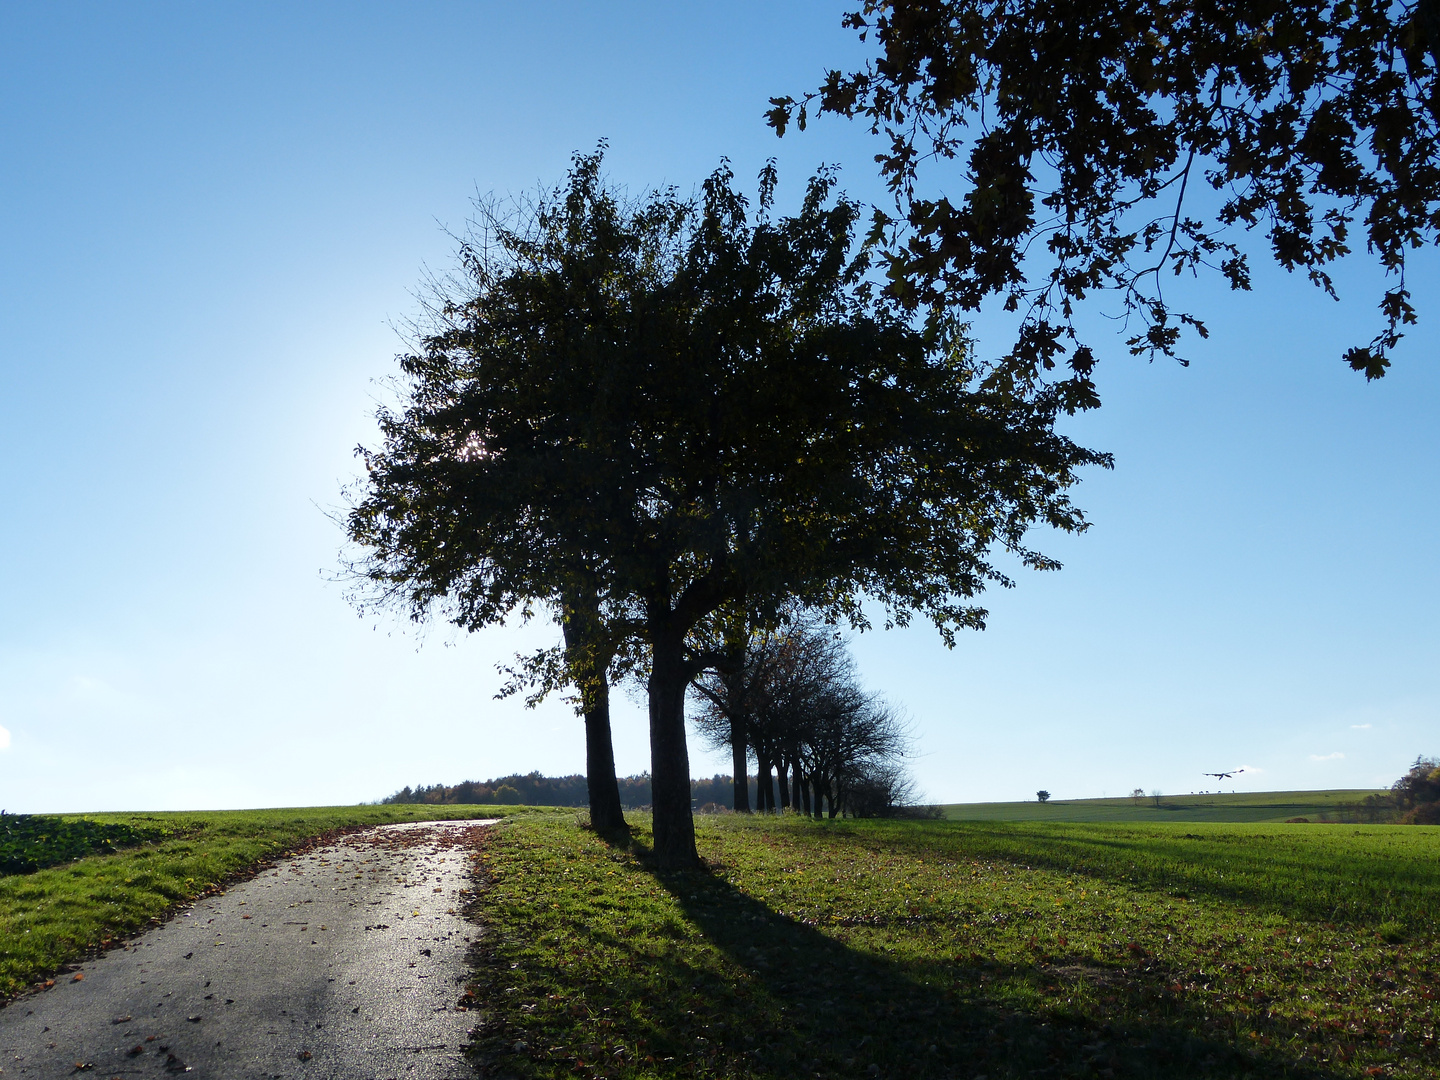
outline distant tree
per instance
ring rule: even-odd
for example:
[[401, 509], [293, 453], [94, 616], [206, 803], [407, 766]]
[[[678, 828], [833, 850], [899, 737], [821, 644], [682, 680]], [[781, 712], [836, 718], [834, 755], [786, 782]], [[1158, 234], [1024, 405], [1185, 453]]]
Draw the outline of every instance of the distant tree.
[[[407, 803], [492, 805], [510, 800], [526, 805], [547, 806], [585, 806], [588, 802], [587, 777], [577, 774], [551, 778], [534, 771], [528, 774], [514, 774], [481, 782], [467, 781], [451, 786], [442, 785], [422, 786], [417, 789], [407, 787], [381, 800], [380, 804], [400, 804]], [[650, 776], [646, 774], [616, 778], [622, 805], [629, 810], [651, 805]], [[730, 790], [733, 780], [728, 776], [717, 775], [707, 779], [692, 780], [692, 803], [699, 804], [720, 802]]]
[[909, 734], [902, 716], [875, 695], [867, 695], [852, 685], [834, 696], [829, 706], [818, 711], [796, 758], [806, 770], [814, 793], [813, 814], [820, 817], [822, 797], [832, 818], [839, 812], [859, 817], [890, 816], [915, 799], [915, 787], [902, 761], [908, 751]]
[[1163, 796], [1160, 789], [1152, 789], [1150, 796], [1156, 809], [1160, 809]]
[[1440, 759], [1418, 757], [1408, 772], [1392, 786], [1392, 796], [1396, 805], [1403, 814], [1402, 821], [1418, 824], [1440, 824]]
[[752, 634], [741, 663], [730, 670], [704, 673], [695, 683], [697, 728], [716, 745], [734, 745], [737, 730], [743, 731], [757, 758], [758, 809], [776, 809], [772, 774], [778, 773], [779, 808], [820, 817], [827, 803], [829, 815], [884, 816], [912, 800], [913, 786], [899, 760], [905, 754], [907, 738], [902, 721], [881, 699], [862, 690], [845, 642], [813, 613], [791, 611], [788, 623], [772, 631]]
[[1046, 803], [1051, 797], [1051, 793], [1047, 790], [1042, 789], [1036, 792], [1037, 800], [1041, 803]]
[[1388, 276], [1376, 338], [1346, 350], [1345, 361], [1371, 379], [1383, 375], [1403, 326], [1416, 320], [1405, 276], [1407, 253], [1434, 244], [1440, 228], [1440, 1], [1250, 0], [1208, 5], [1182, 0], [866, 0], [843, 19], [870, 46], [872, 58], [855, 72], [831, 71], [817, 93], [773, 99], [769, 121], [780, 133], [813, 110], [857, 119], [883, 138], [877, 160], [896, 201], [894, 213], [876, 215], [875, 236], [886, 240], [890, 289], [911, 304], [974, 311], [992, 297], [1021, 318], [1007, 361], [1017, 379], [1038, 378], [1062, 362], [1070, 367], [1071, 401], [1077, 408], [1095, 405], [1092, 347], [1081, 338], [1075, 312], [1098, 295], [1115, 297], [1137, 355], [1173, 354], [1183, 327], [1207, 335], [1201, 320], [1172, 306], [1164, 281], [1210, 267], [1234, 290], [1251, 288], [1251, 266], [1235, 231], [1263, 230], [1273, 262], [1335, 296], [1329, 266], [1359, 247]]
[[753, 627], [743, 613], [723, 610], [697, 628], [693, 640], [712, 655], [713, 668], [698, 675], [692, 687], [700, 703], [695, 722], [715, 746], [728, 745], [732, 754], [732, 809], [745, 814], [752, 810], [747, 778], [749, 753], [753, 746], [757, 758], [756, 809], [773, 809], [774, 794], [773, 777], [774, 760], [769, 744], [759, 727], [776, 668], [782, 657], [783, 632], [771, 627]]
[[1146, 794], [1143, 788], [1137, 787], [1130, 792], [1130, 796], [1135, 803], [1138, 804], [1142, 803], [1146, 797]]
[[1055, 433], [1062, 396], [994, 380], [970, 355], [959, 323], [933, 322], [924, 329], [870, 286], [868, 253], [854, 244], [858, 206], [834, 195], [830, 174], [812, 178], [797, 216], [772, 217], [774, 170], [763, 172], [755, 213], [722, 167], [692, 202], [664, 190], [627, 205], [601, 183], [599, 153], [577, 156], [567, 186], [463, 249], [465, 273], [414, 353], [401, 358], [406, 398], [403, 411], [381, 410], [382, 447], [364, 453], [368, 476], [347, 521], [350, 537], [365, 553], [356, 568], [374, 602], [400, 605], [418, 620], [438, 606], [467, 630], [495, 624], [516, 612], [581, 607], [604, 624], [604, 640], [564, 655], [563, 676], [583, 689], [606, 682], [605, 656], [643, 654], [649, 704], [655, 855], [663, 867], [696, 865], [684, 707], [690, 680], [717, 661], [690, 648], [694, 628], [728, 605], [763, 626], [783, 604], [796, 599], [863, 626], [868, 596], [897, 624], [920, 612], [952, 643], [957, 629], [983, 627], [985, 612], [972, 602], [989, 582], [1010, 583], [991, 559], [997, 546], [1035, 569], [1058, 565], [1026, 544], [1034, 524], [1079, 531], [1086, 523], [1066, 495], [1082, 466], [1110, 462]]
[[915, 801], [915, 784], [900, 762], [893, 759], [881, 759], [862, 763], [849, 778], [844, 789], [844, 807], [848, 815], [861, 818], [895, 817]]

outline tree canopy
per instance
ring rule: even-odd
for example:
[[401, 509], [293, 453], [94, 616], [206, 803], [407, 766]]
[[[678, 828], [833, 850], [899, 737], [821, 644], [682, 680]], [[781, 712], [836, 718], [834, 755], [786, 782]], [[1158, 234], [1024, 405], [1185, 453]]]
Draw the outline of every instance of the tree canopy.
[[[845, 640], [811, 612], [797, 611], [780, 628], [759, 630], [749, 636], [741, 662], [703, 674], [694, 684], [696, 728], [715, 745], [735, 749], [736, 777], [745, 777], [746, 749], [753, 750], [757, 763], [759, 810], [775, 808], [771, 771], [778, 771], [780, 806], [820, 818], [826, 802], [830, 818], [842, 813], [868, 817], [890, 812], [914, 791], [901, 762], [909, 746], [905, 725], [896, 711], [878, 696], [863, 690]], [[742, 809], [743, 782], [736, 785], [736, 810]]]
[[641, 650], [648, 678], [656, 853], [663, 865], [695, 862], [684, 718], [686, 686], [716, 659], [692, 648], [691, 630], [723, 606], [743, 610], [758, 624], [797, 599], [863, 625], [865, 596], [901, 623], [918, 611], [947, 636], [985, 620], [974, 599], [989, 583], [1009, 584], [995, 549], [1039, 569], [1056, 565], [1028, 542], [1032, 525], [1081, 530], [1086, 522], [1066, 496], [1081, 467], [1109, 461], [1054, 432], [1062, 398], [1049, 388], [1020, 393], [976, 363], [957, 324], [934, 321], [919, 329], [906, 311], [871, 287], [866, 251], [854, 243], [859, 207], [835, 193], [830, 173], [812, 178], [796, 215], [774, 214], [774, 167], [764, 170], [753, 208], [723, 166], [692, 200], [665, 189], [628, 203], [603, 184], [600, 154], [578, 155], [567, 184], [506, 221], [493, 214], [463, 251], [463, 273], [413, 352], [402, 357], [404, 407], [380, 412], [382, 447], [363, 451], [368, 475], [346, 524], [366, 554], [357, 567], [375, 600], [401, 605], [418, 619], [437, 606], [468, 629], [498, 623], [517, 610], [566, 606], [579, 593], [604, 620], [607, 648], [622, 640]]
[[768, 120], [780, 134], [815, 111], [859, 119], [884, 140], [876, 161], [895, 198], [894, 212], [876, 212], [872, 240], [886, 245], [890, 293], [913, 307], [973, 311], [992, 298], [1021, 318], [1018, 333], [1005, 358], [1012, 378], [1034, 380], [1064, 364], [1069, 408], [1094, 407], [1094, 347], [1076, 327], [1078, 305], [1097, 294], [1118, 300], [1134, 354], [1175, 356], [1184, 328], [1206, 335], [1204, 321], [1166, 300], [1165, 280], [1209, 267], [1235, 289], [1251, 288], [1250, 255], [1240, 233], [1262, 231], [1274, 262], [1335, 296], [1331, 267], [1361, 245], [1387, 275], [1375, 337], [1348, 347], [1344, 360], [1371, 379], [1382, 376], [1405, 326], [1417, 318], [1405, 275], [1408, 251], [1434, 244], [1440, 231], [1440, 82], [1440, 0], [1113, 0], [868, 0], [844, 19], [875, 51], [857, 72], [831, 71], [814, 93], [773, 98]]

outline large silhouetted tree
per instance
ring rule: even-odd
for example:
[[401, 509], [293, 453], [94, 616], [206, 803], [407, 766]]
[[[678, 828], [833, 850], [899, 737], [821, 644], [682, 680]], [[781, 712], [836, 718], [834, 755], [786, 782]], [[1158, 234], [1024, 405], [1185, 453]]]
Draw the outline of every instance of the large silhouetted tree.
[[460, 625], [479, 628], [538, 604], [555, 610], [582, 585], [608, 641], [641, 647], [647, 671], [656, 856], [665, 867], [696, 863], [684, 714], [686, 688], [716, 658], [694, 647], [692, 630], [726, 606], [763, 626], [785, 602], [801, 601], [862, 624], [867, 595], [900, 623], [918, 611], [950, 641], [959, 628], [982, 626], [985, 613], [972, 600], [988, 583], [1008, 581], [991, 559], [998, 548], [1037, 568], [1055, 565], [1025, 542], [1033, 524], [1079, 530], [1085, 521], [1065, 495], [1081, 466], [1109, 461], [1054, 433], [1061, 398], [1049, 389], [1020, 394], [973, 361], [957, 325], [935, 322], [922, 329], [870, 286], [866, 253], [855, 246], [856, 205], [834, 195], [828, 173], [814, 177], [795, 216], [773, 214], [774, 172], [767, 167], [753, 208], [722, 167], [693, 201], [662, 190], [627, 204], [602, 184], [598, 154], [577, 156], [568, 184], [507, 223], [496, 220], [464, 252], [465, 275], [414, 352], [402, 358], [405, 406], [380, 413], [383, 445], [365, 454], [369, 476], [348, 521], [372, 595], [422, 616], [438, 604]]
[[769, 120], [779, 131], [817, 111], [857, 118], [883, 139], [877, 161], [896, 199], [893, 212], [877, 213], [874, 236], [887, 242], [891, 293], [911, 305], [973, 311], [992, 298], [1021, 317], [1019, 333], [1006, 359], [1014, 377], [1027, 381], [1067, 362], [1070, 407], [1096, 405], [1092, 346], [1078, 334], [1075, 315], [1084, 300], [1109, 294], [1131, 330], [1128, 345], [1137, 355], [1173, 354], [1183, 327], [1206, 333], [1202, 322], [1166, 299], [1165, 280], [1210, 266], [1235, 290], [1252, 286], [1244, 232], [1261, 232], [1276, 265], [1301, 272], [1332, 297], [1331, 264], [1360, 247], [1390, 277], [1380, 302], [1380, 332], [1344, 353], [1348, 363], [1371, 379], [1382, 375], [1404, 325], [1416, 319], [1404, 272], [1408, 251], [1435, 243], [1440, 230], [1440, 0], [1112, 0], [867, 0], [844, 19], [872, 49], [872, 60], [854, 72], [832, 71], [814, 94], [773, 99]]

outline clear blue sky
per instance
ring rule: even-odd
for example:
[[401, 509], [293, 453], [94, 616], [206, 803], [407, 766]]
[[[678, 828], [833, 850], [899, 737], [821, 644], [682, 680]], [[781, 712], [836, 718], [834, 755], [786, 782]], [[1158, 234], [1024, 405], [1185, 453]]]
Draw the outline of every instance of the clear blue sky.
[[[358, 620], [333, 582], [342, 537], [328, 516], [356, 471], [352, 447], [374, 439], [371, 415], [426, 268], [445, 269], [476, 192], [519, 192], [561, 179], [570, 153], [609, 138], [612, 176], [637, 188], [671, 181], [689, 189], [726, 154], [744, 176], [776, 154], [791, 190], [820, 161], [843, 163], [845, 187], [863, 198], [878, 194], [863, 133], [835, 122], [777, 141], [760, 120], [769, 95], [803, 89], [859, 54], [833, 3], [6, 5], [0, 13], [0, 768], [0, 806], [12, 811], [248, 806], [373, 800], [407, 783], [583, 769], [582, 727], [565, 706], [493, 702], [496, 663], [553, 636], [545, 625], [467, 635]], [[1088, 535], [1048, 543], [1067, 567], [990, 598], [991, 626], [947, 653], [931, 630], [865, 634], [855, 645], [865, 679], [909, 711], [917, 734], [916, 776], [931, 799], [950, 801], [1202, 788], [1201, 772], [1244, 765], [1249, 789], [1385, 785], [1419, 753], [1440, 753], [1437, 469], [1440, 465], [1440, 265], [1425, 251], [1411, 278], [1425, 322], [1401, 347], [1393, 376], [1369, 386], [1337, 361], [1342, 346], [1370, 337], [1372, 276], [1361, 265], [1344, 271], [1345, 303], [1320, 300], [1302, 283], [1264, 272], [1252, 297], [1198, 291], [1214, 332], [1188, 369], [1127, 359], [1116, 337], [1101, 370], [1106, 408], [1073, 424], [1077, 438], [1116, 454], [1117, 469], [1089, 478], [1077, 494], [1096, 524]], [[645, 769], [648, 743], [639, 706], [621, 698], [616, 719], [620, 770]], [[975, 326], [983, 348], [1004, 332], [987, 318]], [[693, 747], [696, 773], [729, 768]]]

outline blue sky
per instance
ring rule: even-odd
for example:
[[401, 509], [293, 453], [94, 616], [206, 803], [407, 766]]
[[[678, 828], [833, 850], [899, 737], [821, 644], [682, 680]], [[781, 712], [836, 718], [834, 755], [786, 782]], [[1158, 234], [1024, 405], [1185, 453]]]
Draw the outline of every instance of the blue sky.
[[[356, 470], [353, 446], [374, 440], [371, 416], [426, 269], [444, 270], [475, 194], [521, 192], [561, 179], [570, 154], [608, 137], [613, 178], [634, 187], [697, 184], [724, 154], [747, 176], [775, 154], [792, 192], [819, 162], [840, 162], [852, 194], [878, 197], [864, 133], [833, 121], [777, 142], [760, 119], [769, 95], [803, 89], [860, 54], [833, 4], [735, 4], [5, 5], [0, 28], [0, 806], [13, 811], [290, 805], [375, 799], [407, 783], [583, 769], [582, 727], [565, 706], [495, 702], [496, 664], [553, 636], [545, 625], [468, 635], [358, 619], [334, 580], [342, 539], [330, 517]], [[1187, 368], [1129, 360], [1115, 337], [1101, 369], [1105, 408], [1072, 424], [1078, 439], [1116, 453], [1116, 470], [1091, 476], [1077, 493], [1095, 528], [1044, 544], [1067, 565], [989, 598], [990, 627], [947, 652], [929, 629], [866, 634], [854, 644], [866, 680], [909, 712], [917, 737], [916, 775], [930, 798], [948, 801], [1203, 788], [1202, 772], [1246, 764], [1250, 789], [1367, 786], [1392, 781], [1418, 753], [1440, 753], [1436, 546], [1440, 327], [1429, 317], [1402, 345], [1393, 375], [1369, 386], [1337, 360], [1342, 347], [1370, 337], [1375, 277], [1361, 264], [1343, 269], [1344, 303], [1321, 300], [1302, 283], [1266, 270], [1249, 297], [1195, 288], [1214, 333]], [[617, 701], [617, 752], [622, 772], [643, 770], [649, 751], [640, 707]], [[1423, 317], [1432, 315], [1440, 268], [1429, 250], [1411, 275]], [[988, 316], [975, 324], [982, 348], [1005, 330]], [[694, 745], [697, 774], [729, 768]]]

